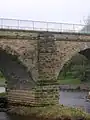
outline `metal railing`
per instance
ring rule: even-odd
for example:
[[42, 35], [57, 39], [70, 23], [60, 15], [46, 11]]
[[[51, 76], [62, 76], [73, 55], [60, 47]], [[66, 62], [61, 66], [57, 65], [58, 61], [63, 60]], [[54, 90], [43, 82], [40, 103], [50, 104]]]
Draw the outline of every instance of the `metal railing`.
[[90, 28], [89, 28], [90, 26], [86, 25], [79, 24], [75, 24], [61, 23], [51, 22], [37, 21], [28, 20], [24, 20], [10, 19], [0, 18], [0, 28], [5, 29], [13, 29], [28, 30], [42, 31], [46, 31], [59, 32], [69, 32], [84, 33], [90, 33]]

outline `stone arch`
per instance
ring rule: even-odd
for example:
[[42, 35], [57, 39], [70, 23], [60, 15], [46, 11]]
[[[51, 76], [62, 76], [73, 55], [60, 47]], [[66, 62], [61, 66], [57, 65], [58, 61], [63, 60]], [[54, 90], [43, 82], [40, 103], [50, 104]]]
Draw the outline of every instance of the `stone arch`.
[[[71, 59], [76, 53], [84, 54], [85, 56], [85, 51], [86, 51], [90, 50], [90, 42], [80, 42], [66, 41], [67, 42], [63, 41], [56, 41], [56, 45], [57, 51], [56, 58], [57, 60], [55, 72], [56, 78], [57, 80], [57, 78], [59, 74], [59, 73], [67, 61]], [[88, 57], [87, 55], [86, 57]]]
[[36, 41], [32, 40], [22, 39], [23, 40], [17, 39], [8, 39], [4, 38], [6, 39], [0, 39], [0, 48], [6, 51], [8, 52], [6, 53], [9, 53], [18, 57], [18, 61], [19, 59], [23, 64], [23, 65], [27, 67], [27, 69], [31, 74], [34, 81], [37, 81], [38, 77], [38, 63], [37, 58], [38, 54], [37, 45], [37, 39]]
[[32, 75], [25, 65], [23, 63], [19, 58], [20, 55], [18, 53], [8, 46], [5, 47], [1, 45], [0, 48], [0, 69], [7, 81], [7, 88], [11, 90], [12, 89], [16, 90], [23, 89], [28, 90], [32, 89], [35, 85], [36, 83], [33, 79]]

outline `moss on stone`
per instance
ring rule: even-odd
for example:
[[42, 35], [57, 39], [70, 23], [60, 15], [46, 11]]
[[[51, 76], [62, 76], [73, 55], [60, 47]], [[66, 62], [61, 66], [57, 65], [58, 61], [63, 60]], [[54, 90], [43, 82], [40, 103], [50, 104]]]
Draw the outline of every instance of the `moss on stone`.
[[34, 89], [35, 93], [35, 97], [37, 102], [37, 105], [44, 106], [49, 105], [53, 105], [58, 104], [58, 101], [59, 97], [58, 99], [59, 91], [59, 90], [57, 86], [53, 85], [49, 85], [45, 86], [38, 86]]
[[64, 118], [66, 118], [66, 120], [78, 120], [80, 118], [82, 118], [82, 120], [90, 120], [90, 115], [87, 113], [86, 113], [80, 109], [78, 108], [79, 109], [75, 108], [72, 108], [66, 107], [62, 105], [56, 105], [52, 106], [38, 107], [19, 107], [21, 106], [17, 107], [12, 107], [11, 110], [8, 111], [11, 113], [27, 116], [33, 116], [37, 118], [44, 118], [41, 120], [45, 119], [44, 120], [48, 119], [49, 120], [65, 120]]

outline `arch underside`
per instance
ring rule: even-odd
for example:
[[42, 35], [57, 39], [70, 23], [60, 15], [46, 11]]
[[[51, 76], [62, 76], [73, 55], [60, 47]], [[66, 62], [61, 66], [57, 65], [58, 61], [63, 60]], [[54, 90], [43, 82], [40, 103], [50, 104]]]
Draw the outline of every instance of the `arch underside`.
[[59, 74], [63, 67], [66, 63], [68, 61], [76, 54], [79, 53], [83, 55], [88, 59], [90, 59], [90, 43], [89, 42], [85, 43], [87, 42], [73, 42], [69, 41], [71, 42], [60, 41], [58, 42], [56, 42], [57, 49], [58, 51], [57, 52], [57, 56], [56, 56], [58, 60], [57, 62], [56, 71], [56, 79], [57, 79]]
[[[78, 52], [72, 56], [71, 58], [71, 60], [73, 56], [74, 57], [77, 53], [78, 55], [78, 53], [84, 56], [85, 58], [86, 56], [86, 59], [90, 60], [90, 48], [86, 48], [88, 49], [80, 50], [82, 51]], [[61, 73], [64, 66], [65, 66], [66, 62], [65, 63], [60, 71], [59, 75]], [[69, 60], [70, 60], [70, 59], [69, 58]], [[57, 78], [58, 78], [58, 77], [57, 76]]]
[[89, 60], [90, 60], [90, 48], [83, 50], [79, 52], [79, 53], [83, 55]]
[[7, 81], [7, 85], [8, 89], [24, 89], [22, 90], [26, 89], [30, 89], [34, 87], [35, 85], [35, 83], [30, 72], [28, 72], [26, 67], [19, 61], [17, 56], [10, 54], [6, 51], [0, 48], [0, 70], [3, 74], [5, 78]]

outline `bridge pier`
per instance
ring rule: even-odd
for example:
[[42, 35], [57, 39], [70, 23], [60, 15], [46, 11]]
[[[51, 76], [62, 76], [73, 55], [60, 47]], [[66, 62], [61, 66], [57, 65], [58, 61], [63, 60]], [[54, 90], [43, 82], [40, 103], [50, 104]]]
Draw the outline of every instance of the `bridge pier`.
[[56, 66], [55, 62], [56, 50], [55, 41], [53, 36], [48, 34], [48, 33], [44, 34], [40, 34], [38, 42], [38, 70], [39, 76], [37, 84], [36, 94], [36, 98], [37, 98], [39, 104], [43, 105], [58, 104], [59, 102], [59, 97], [58, 99], [59, 93], [58, 93], [59, 91], [57, 85], [57, 81], [55, 75], [56, 77], [55, 72], [55, 66]]

